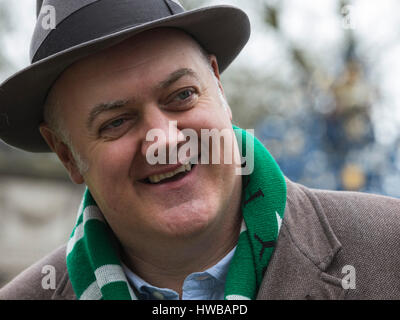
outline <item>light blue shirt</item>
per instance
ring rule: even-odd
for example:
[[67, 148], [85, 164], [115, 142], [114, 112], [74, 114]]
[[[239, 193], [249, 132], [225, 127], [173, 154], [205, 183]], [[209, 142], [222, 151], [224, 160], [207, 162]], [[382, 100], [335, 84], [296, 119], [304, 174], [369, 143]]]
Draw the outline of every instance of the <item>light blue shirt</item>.
[[[229, 265], [234, 254], [236, 247], [235, 247], [221, 260], [217, 264], [203, 272], [196, 272], [187, 276], [183, 284], [182, 293], [182, 300], [223, 300], [226, 277], [228, 272]], [[179, 300], [179, 294], [173, 290], [165, 288], [160, 288], [153, 286], [142, 279], [130, 270], [127, 266], [123, 264], [124, 271], [130, 283], [136, 288], [140, 295], [138, 298], [145, 300]]]

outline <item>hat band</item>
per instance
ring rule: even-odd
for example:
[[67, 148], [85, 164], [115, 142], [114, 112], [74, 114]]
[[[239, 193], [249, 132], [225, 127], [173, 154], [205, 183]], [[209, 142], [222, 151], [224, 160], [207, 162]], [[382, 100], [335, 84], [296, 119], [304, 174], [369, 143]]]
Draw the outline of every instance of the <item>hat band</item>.
[[55, 30], [44, 30], [41, 26], [38, 19], [35, 32], [40, 39], [40, 33], [44, 39], [34, 54], [32, 59], [32, 63], [36, 62], [52, 55], [83, 43], [127, 29], [184, 12], [184, 9], [175, 2], [171, 0], [148, 0], [144, 1], [140, 0], [101, 0], [88, 5], [74, 12], [56, 26]]

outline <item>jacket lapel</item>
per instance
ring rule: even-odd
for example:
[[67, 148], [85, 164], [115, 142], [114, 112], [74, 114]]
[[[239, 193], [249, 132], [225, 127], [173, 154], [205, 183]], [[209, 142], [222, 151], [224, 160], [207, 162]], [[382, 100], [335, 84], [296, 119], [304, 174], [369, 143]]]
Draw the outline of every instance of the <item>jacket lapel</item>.
[[77, 299], [74, 291], [73, 290], [71, 282], [70, 282], [67, 269], [65, 264], [64, 274], [60, 282], [57, 286], [55, 291], [51, 299], [54, 300], [75, 300]]
[[343, 275], [339, 274], [334, 264], [335, 255], [341, 250], [341, 245], [330, 226], [321, 206], [311, 191], [304, 187], [287, 180], [287, 200], [284, 218], [274, 253], [266, 272], [258, 294], [257, 299], [343, 299], [346, 293], [341, 284]]

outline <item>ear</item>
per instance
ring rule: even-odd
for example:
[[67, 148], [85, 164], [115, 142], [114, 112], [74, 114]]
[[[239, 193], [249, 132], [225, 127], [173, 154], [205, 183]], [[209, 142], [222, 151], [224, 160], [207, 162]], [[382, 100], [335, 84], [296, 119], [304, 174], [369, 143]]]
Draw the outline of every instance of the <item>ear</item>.
[[222, 84], [220, 76], [218, 63], [217, 59], [215, 55], [210, 55], [209, 57], [212, 70], [215, 76], [218, 81], [218, 86], [222, 94], [225, 101], [224, 105], [225, 109], [227, 112], [231, 121], [232, 121], [232, 112], [230, 107], [227, 101], [224, 90]]
[[210, 55], [209, 56], [209, 61], [213, 72], [215, 76], [218, 81], [218, 85], [220, 89], [224, 96], [224, 92], [223, 87], [221, 81], [219, 70], [218, 62], [216, 56], [212, 54]]
[[51, 128], [49, 128], [47, 124], [43, 123], [39, 126], [40, 133], [47, 143], [52, 151], [57, 154], [58, 157], [68, 172], [71, 180], [76, 184], [80, 184], [84, 183], [84, 179], [80, 172], [75, 160], [70, 149]]

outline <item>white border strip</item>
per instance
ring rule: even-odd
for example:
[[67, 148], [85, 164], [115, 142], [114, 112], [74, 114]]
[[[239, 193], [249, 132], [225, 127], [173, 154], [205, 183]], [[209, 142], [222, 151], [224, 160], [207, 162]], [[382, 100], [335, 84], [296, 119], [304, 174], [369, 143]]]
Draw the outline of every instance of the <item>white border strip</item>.
[[115, 282], [127, 282], [127, 280], [124, 272], [121, 266], [119, 265], [104, 265], [95, 270], [95, 274], [97, 281], [98, 286], [101, 288], [106, 285]]
[[98, 286], [96, 281], [94, 281], [82, 294], [79, 299], [80, 300], [99, 300], [103, 297], [102, 296], [99, 286]]
[[227, 298], [225, 299], [230, 300], [251, 300], [250, 298], [240, 295], [229, 295], [225, 297]]
[[84, 225], [85, 225], [87, 221], [94, 220], [98, 220], [102, 222], [104, 222], [104, 218], [97, 206], [89, 206], [85, 208], [83, 215], [83, 222], [76, 226], [76, 227], [73, 235], [68, 242], [67, 247], [67, 257], [69, 254], [74, 248], [76, 244], [79, 240], [83, 238], [84, 234]]

